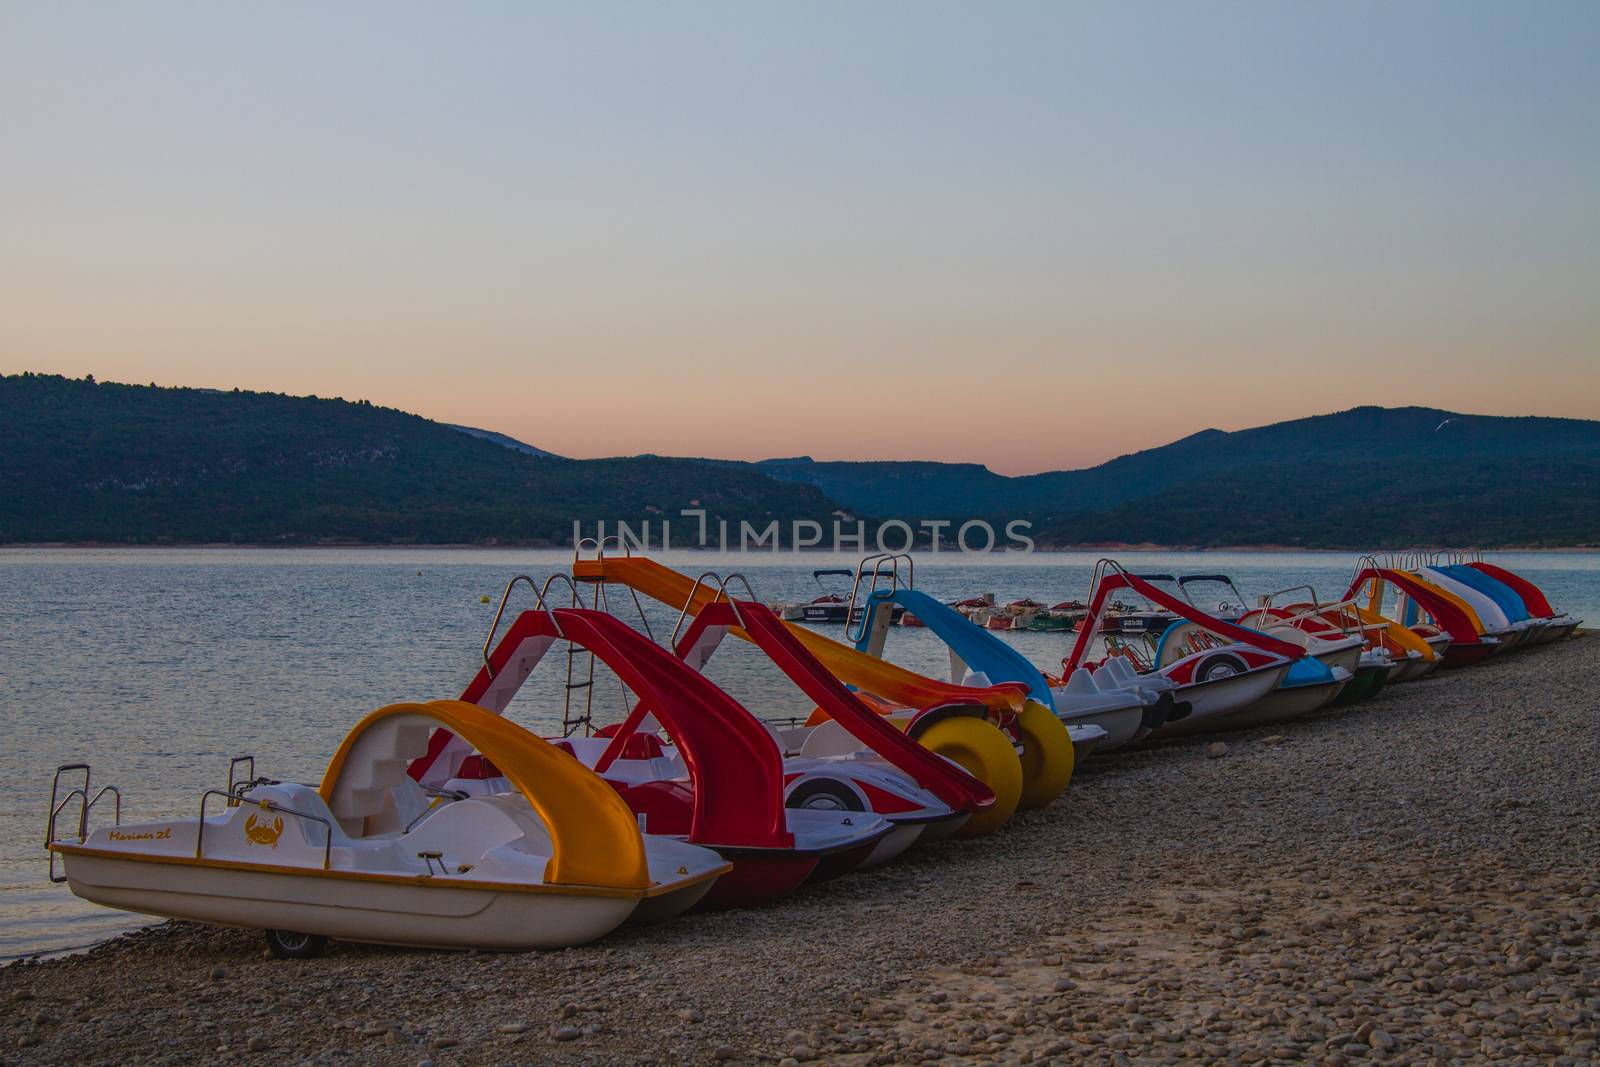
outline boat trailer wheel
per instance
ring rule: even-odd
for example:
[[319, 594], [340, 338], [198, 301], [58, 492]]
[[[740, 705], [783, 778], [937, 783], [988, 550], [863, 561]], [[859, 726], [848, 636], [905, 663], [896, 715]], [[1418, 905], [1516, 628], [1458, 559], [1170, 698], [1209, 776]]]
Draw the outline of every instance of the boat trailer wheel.
[[844, 784], [830, 779], [819, 778], [801, 782], [791, 791], [785, 801], [785, 806], [791, 808], [838, 811], [865, 811], [865, 806], [856, 792]]
[[264, 931], [268, 947], [274, 958], [283, 959], [310, 959], [321, 955], [328, 941], [328, 937], [276, 929], [268, 929]]

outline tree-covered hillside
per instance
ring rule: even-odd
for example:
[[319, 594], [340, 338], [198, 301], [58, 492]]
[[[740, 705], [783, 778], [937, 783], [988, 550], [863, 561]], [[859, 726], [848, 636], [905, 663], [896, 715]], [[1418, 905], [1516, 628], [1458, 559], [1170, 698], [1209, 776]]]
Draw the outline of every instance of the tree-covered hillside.
[[809, 518], [829, 529], [836, 503], [875, 519], [1031, 520], [1037, 544], [1048, 547], [1117, 542], [1198, 546], [1278, 544], [1336, 549], [1424, 545], [1600, 545], [1600, 423], [1577, 420], [1468, 416], [1422, 408], [1364, 408], [1231, 433], [1210, 430], [1088, 469], [1008, 479], [977, 465], [929, 463], [815, 463], [805, 458], [757, 463], [641, 457], [575, 461], [527, 452], [490, 431], [471, 432], [362, 402], [260, 393], [132, 386], [27, 374], [0, 378], [0, 542], [234, 543], [570, 543], [573, 521], [674, 522], [676, 544], [692, 539], [684, 508], [756, 526]]
[[0, 377], [0, 542], [90, 541], [128, 543], [217, 542], [260, 543], [569, 543], [574, 519], [642, 522], [694, 506], [733, 520], [825, 519], [834, 507], [814, 488], [776, 482], [756, 472], [719, 470], [689, 461], [657, 458], [582, 461], [535, 457], [410, 414], [361, 402], [263, 393], [135, 386], [26, 374]]
[[1384, 484], [1424, 484], [1446, 470], [1458, 477], [1469, 467], [1475, 482], [1496, 483], [1496, 467], [1505, 461], [1600, 460], [1600, 422], [1559, 418], [1476, 416], [1420, 407], [1386, 408], [1368, 406], [1232, 432], [1205, 430], [1161, 446], [1122, 456], [1091, 468], [1007, 478], [976, 464], [925, 462], [817, 462], [804, 458], [763, 461], [753, 466], [780, 479], [813, 486], [843, 505], [877, 516], [941, 506], [949, 516], [1004, 513], [1055, 516], [1101, 512], [1173, 490], [1178, 497], [1214, 478], [1276, 477], [1282, 470], [1347, 468], [1354, 477], [1358, 468], [1378, 475]]

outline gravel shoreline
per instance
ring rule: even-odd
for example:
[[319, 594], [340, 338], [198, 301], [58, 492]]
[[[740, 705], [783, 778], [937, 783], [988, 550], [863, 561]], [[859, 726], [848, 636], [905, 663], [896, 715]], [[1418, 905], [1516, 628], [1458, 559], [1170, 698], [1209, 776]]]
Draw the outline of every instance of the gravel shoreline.
[[83, 955], [0, 967], [0, 1064], [287, 1062], [366, 1064], [921, 1062], [1453, 1062], [1600, 1063], [1600, 687], [1600, 638], [1578, 638], [1387, 690], [1374, 700], [1297, 723], [1229, 735], [1219, 757], [1205, 737], [1091, 759], [1061, 802], [1019, 817], [993, 838], [918, 849], [887, 868], [818, 887], [767, 908], [703, 916], [621, 933], [579, 950], [513, 955], [419, 952], [339, 944], [315, 962], [264, 960], [260, 934], [170, 922], [122, 936]]

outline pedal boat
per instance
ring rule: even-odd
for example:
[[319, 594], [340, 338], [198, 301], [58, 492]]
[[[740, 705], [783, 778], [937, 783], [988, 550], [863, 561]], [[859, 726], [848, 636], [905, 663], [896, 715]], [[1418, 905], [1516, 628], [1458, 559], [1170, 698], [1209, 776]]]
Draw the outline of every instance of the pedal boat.
[[[1448, 635], [1439, 635], [1436, 641], [1362, 606], [1355, 600], [1348, 600], [1340, 604], [1326, 607], [1320, 613], [1321, 617], [1341, 629], [1360, 633], [1368, 642], [1368, 652], [1363, 654], [1361, 666], [1365, 670], [1387, 666], [1381, 678], [1374, 673], [1368, 678], [1366, 696], [1372, 696], [1387, 686], [1420, 679], [1438, 668], [1442, 661], [1441, 650], [1449, 641]], [[1355, 688], [1362, 680], [1359, 675], [1350, 688]]]
[[1479, 560], [1465, 565], [1502, 584], [1518, 596], [1529, 615], [1542, 620], [1545, 624], [1541, 632], [1531, 639], [1529, 644], [1545, 644], [1568, 637], [1582, 622], [1565, 612], [1557, 612], [1539, 587], [1517, 574], [1493, 564]]
[[[1100, 736], [1097, 731], [1062, 732], [1061, 723], [1044, 708], [1030, 705], [1024, 685], [1010, 684], [974, 688], [924, 677], [788, 621], [780, 621], [781, 633], [771, 632], [753, 618], [751, 631], [737, 624], [724, 632], [757, 646], [819, 704], [802, 726], [775, 731], [786, 756], [803, 758], [844, 755], [855, 737], [855, 758], [869, 758], [863, 747], [884, 756], [883, 738], [872, 740], [846, 717], [829, 727], [834, 715], [814, 687], [836, 684], [924, 749], [966, 771], [996, 796], [993, 806], [973, 813], [955, 834], [973, 838], [997, 829], [1015, 810], [1049, 804], [1069, 783], [1077, 752], [1086, 752]], [[593, 585], [599, 598], [610, 583], [679, 610], [682, 616], [697, 616], [726, 598], [722, 590], [690, 577], [647, 558], [625, 554], [609, 556], [594, 542], [595, 558], [575, 558], [572, 575], [576, 583]], [[716, 634], [726, 628], [706, 623], [706, 648], [713, 648]], [[902, 761], [898, 766], [921, 782], [919, 774]], [[926, 843], [935, 832], [929, 829], [920, 840]], [[821, 677], [813, 677], [812, 664], [821, 668]]]
[[[1150, 684], [1124, 685], [1124, 679], [1105, 679], [1085, 684], [1054, 684], [1026, 656], [976, 621], [911, 586], [909, 556], [886, 554], [865, 558], [857, 568], [856, 587], [867, 584], [862, 619], [846, 632], [859, 651], [879, 660], [884, 657], [891, 610], [912, 611], [948, 649], [952, 680], [965, 688], [988, 688], [1009, 683], [1026, 686], [1027, 706], [1061, 721], [1073, 750], [1114, 749], [1129, 742], [1172, 714], [1172, 698]], [[908, 560], [908, 577], [902, 585], [897, 563]]]
[[1186, 718], [1168, 724], [1155, 736], [1167, 738], [1246, 728], [1294, 719], [1328, 704], [1348, 682], [1350, 674], [1340, 668], [1329, 668], [1307, 655], [1295, 660], [1239, 641], [1227, 642], [1196, 622], [1185, 620], [1170, 625], [1158, 641], [1155, 659], [1162, 672], [1184, 685], [1180, 691], [1200, 708]]
[[[334, 756], [319, 787], [257, 779], [227, 791], [208, 790], [197, 818], [120, 824], [87, 831], [89, 768], [83, 768], [84, 787], [56, 801], [47, 835], [54, 879], [66, 881], [77, 896], [108, 906], [153, 915], [268, 930], [268, 944], [279, 955], [308, 955], [332, 938], [426, 948], [514, 950], [561, 948], [597, 940], [643, 910], [657, 918], [687, 910], [732, 867], [713, 851], [642, 832], [627, 805], [597, 776], [533, 734], [466, 703], [396, 704], [376, 710], [355, 726]], [[408, 759], [424, 750], [431, 730], [447, 728], [486, 756], [492, 756], [516, 792], [434, 805], [404, 770]], [[79, 800], [78, 842], [57, 838], [60, 812]], [[54, 857], [63, 860], [64, 878], [54, 878]]]
[[[1365, 557], [1359, 566], [1344, 599], [1363, 599], [1368, 610], [1398, 621], [1425, 639], [1441, 657], [1441, 667], [1452, 669], [1477, 663], [1504, 650], [1504, 645], [1498, 636], [1486, 633], [1477, 615], [1466, 602], [1410, 571], [1378, 565], [1372, 557]], [[1385, 611], [1383, 605], [1386, 594], [1391, 588], [1395, 594], [1395, 610]], [[1440, 636], [1448, 634], [1448, 642]]]
[[[891, 821], [895, 828], [861, 865], [865, 868], [882, 864], [919, 841], [938, 840], [960, 831], [975, 815], [985, 820], [996, 803], [996, 793], [959, 763], [960, 751], [947, 760], [892, 724], [829, 673], [763, 604], [728, 598], [718, 578], [718, 599], [698, 610], [673, 646], [678, 659], [699, 673], [735, 627], [744, 632], [803, 693], [816, 703], [820, 715], [803, 725], [782, 729], [767, 726], [784, 755], [785, 806], [802, 809], [871, 812]], [[988, 763], [1015, 763], [1008, 740], [980, 717], [964, 722], [954, 733], [971, 745], [985, 745], [994, 750], [978, 762], [978, 771], [989, 771]], [[641, 708], [614, 733], [648, 740]], [[689, 617], [692, 592], [679, 618], [680, 629]]]
[[1556, 613], [1542, 592], [1529, 581], [1492, 564], [1477, 561], [1434, 568], [1489, 597], [1497, 604], [1513, 625], [1523, 628], [1526, 632], [1521, 644], [1526, 647], [1548, 643], [1566, 637], [1579, 625], [1579, 621], [1564, 613]]
[[1136, 670], [1142, 679], [1159, 679], [1170, 686], [1175, 707], [1187, 708], [1187, 714], [1171, 716], [1153, 731], [1155, 737], [1183, 736], [1208, 730], [1251, 724], [1242, 714], [1281, 688], [1305, 653], [1300, 646], [1209, 615], [1187, 600], [1153, 584], [1149, 579], [1128, 572], [1113, 560], [1100, 560], [1093, 576], [1089, 613], [1063, 665], [1064, 674], [1084, 669], [1110, 595], [1127, 588], [1179, 620], [1168, 625], [1146, 661], [1129, 645], [1120, 646], [1121, 655], [1111, 655], [1094, 665], [1096, 674], [1109, 669]]
[[[627, 737], [612, 737], [598, 754], [588, 738], [567, 738], [554, 742], [580, 764], [593, 757], [596, 772], [621, 796], [644, 830], [712, 849], [734, 864], [699, 904], [715, 908], [760, 904], [793, 891], [815, 875], [844, 873], [864, 863], [894, 826], [872, 813], [784, 808], [782, 755], [769, 730], [722, 690], [611, 614], [586, 608], [540, 608], [521, 611], [490, 653], [499, 619], [486, 644], [485, 662], [462, 697], [495, 715], [501, 714], [555, 641], [573, 642], [608, 666], [639, 699], [639, 709], [672, 738], [674, 752], [623, 759]], [[471, 747], [445, 729], [435, 730], [426, 753], [412, 763], [408, 772], [424, 786], [479, 791], [482, 787], [462, 786], [462, 770]]]

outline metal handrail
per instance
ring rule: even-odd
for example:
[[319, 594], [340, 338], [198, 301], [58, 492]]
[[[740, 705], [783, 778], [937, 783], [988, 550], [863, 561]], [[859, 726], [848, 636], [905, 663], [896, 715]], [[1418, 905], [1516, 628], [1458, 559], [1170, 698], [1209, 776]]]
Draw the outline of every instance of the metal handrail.
[[[83, 790], [75, 788], [67, 794], [52, 808], [47, 824], [47, 832], [46, 845], [48, 857], [48, 878], [53, 883], [59, 883], [68, 880], [66, 875], [57, 876], [55, 867], [56, 853], [49, 847], [55, 840], [55, 828], [56, 820], [63, 808], [75, 797], [86, 804], [87, 796]], [[78, 843], [81, 844], [85, 838], [86, 807], [80, 809]]]
[[[54, 825], [59, 810], [74, 793], [80, 794], [87, 804], [87, 799], [92, 771], [88, 763], [72, 763], [58, 766], [52, 779], [50, 800], [51, 812], [47, 819], [47, 833], [44, 844], [47, 848], [54, 839]], [[83, 771], [83, 785], [67, 794], [60, 805], [56, 804], [61, 776], [71, 771]], [[79, 841], [85, 836], [87, 812], [80, 814], [79, 825]]]
[[[1336, 602], [1320, 603], [1315, 601], [1315, 594], [1313, 590], [1313, 603], [1311, 607], [1290, 615], [1282, 619], [1274, 620], [1274, 625], [1291, 625], [1306, 619], [1332, 612], [1339, 612], [1342, 616], [1345, 609], [1357, 604], [1359, 596]], [[1329, 625], [1333, 625], [1348, 636], [1353, 628], [1364, 629], [1359, 623], [1348, 625], [1333, 624], [1330, 620]], [[1271, 607], [1270, 598], [1264, 598], [1263, 607]], [[1278, 593], [1290, 592], [1303, 587], [1293, 587]], [[1382, 628], [1381, 624], [1373, 624], [1373, 628]]]
[[544, 595], [552, 581], [559, 577], [567, 581], [576, 598], [576, 586], [570, 577], [565, 575], [552, 575], [546, 581], [543, 589], [537, 587], [533, 578], [525, 574], [518, 574], [508, 581], [482, 649], [482, 658], [485, 668], [492, 680], [496, 673], [490, 661], [490, 653], [494, 638], [512, 592], [519, 582], [524, 583], [534, 592], [536, 608], [544, 610], [549, 616], [558, 636], [565, 639], [565, 635], [561, 628], [552, 608], [546, 604]]
[[736, 580], [745, 587], [748, 601], [757, 603], [753, 589], [745, 575], [739, 572], [733, 572], [724, 577], [712, 571], [706, 571], [696, 577], [671, 634], [668, 645], [669, 650], [675, 650], [680, 631], [694, 603], [695, 595], [703, 585], [709, 586], [708, 578], [714, 580], [716, 584], [712, 605], [725, 600], [730, 606], [739, 627], [748, 631], [744, 615], [736, 601], [727, 591], [728, 584]]
[[[899, 561], [904, 558], [908, 568], [906, 588], [914, 588], [914, 558], [908, 553], [879, 553], [863, 557], [858, 564], [852, 585], [845, 618], [845, 637], [847, 642], [859, 641], [866, 634], [868, 615], [867, 607], [878, 594], [879, 577], [887, 577], [890, 582], [890, 587], [886, 595], [891, 596], [900, 588], [898, 570]], [[866, 594], [859, 622], [859, 633], [855, 632], [856, 600], [868, 563], [872, 564], [871, 584]], [[885, 564], [890, 566], [885, 572]]]
[[120, 790], [114, 785], [106, 785], [96, 792], [93, 797], [86, 802], [83, 819], [83, 828], [86, 833], [88, 817], [95, 805], [108, 793], [112, 794], [114, 798], [114, 825], [120, 826], [120, 819], [121, 797]]
[[253, 754], [249, 754], [235, 757], [230, 761], [228, 770], [227, 789], [228, 794], [233, 795], [239, 791], [239, 785], [236, 779], [235, 770], [242, 764], [248, 764], [248, 772], [245, 781], [250, 782], [255, 780], [255, 760]]
[[[681, 629], [690, 612], [696, 594], [709, 577], [716, 581], [719, 595], [722, 587], [722, 581], [719, 575], [712, 571], [705, 571], [698, 575], [694, 580], [670, 635], [667, 645], [669, 650], [675, 650]], [[712, 603], [718, 599], [714, 597]]]
[[330, 821], [312, 813], [303, 812], [265, 800], [259, 800], [244, 796], [236, 796], [209, 788], [202, 793], [196, 836], [195, 859], [203, 859], [203, 837], [206, 824], [206, 804], [212, 795], [228, 798], [233, 802], [228, 806], [236, 806], [240, 803], [252, 804], [264, 811], [279, 811], [322, 824], [325, 831], [323, 870], [331, 870], [331, 848], [333, 832]]
[[742, 584], [746, 591], [748, 600], [753, 603], [759, 603], [754, 593], [753, 589], [746, 576], [741, 572], [732, 572], [723, 579], [724, 588], [730, 583], [736, 580]]
[[[1095, 636], [1104, 634], [1105, 613], [1113, 609], [1116, 602], [1110, 605], [1102, 604], [1098, 610], [1094, 608], [1100, 586], [1109, 571], [1125, 578], [1135, 577], [1117, 561], [1106, 556], [1097, 560], [1091, 573], [1091, 586], [1087, 603], [1091, 610], [1092, 625], [1089, 636], [1091, 643]], [[1130, 585], [1125, 587], [1132, 594], [1138, 594]]]
[[[56, 836], [57, 824], [62, 812], [76, 798], [80, 804], [77, 822], [76, 840], [81, 845], [87, 838], [89, 817], [96, 804], [109, 792], [114, 798], [114, 825], [121, 825], [121, 791], [114, 785], [104, 786], [90, 798], [89, 792], [92, 772], [88, 763], [75, 763], [58, 766], [52, 780], [50, 807], [44, 843], [49, 855], [48, 876], [52, 883], [67, 881], [66, 875], [56, 876], [55, 852], [49, 847], [58, 840]], [[74, 771], [83, 771], [83, 784], [72, 789], [63, 796], [59, 796], [59, 785], [62, 774]]]
[[1293, 586], [1263, 595], [1260, 599], [1259, 607], [1273, 607], [1275, 598], [1290, 593], [1305, 590], [1310, 594], [1313, 607], [1320, 606], [1320, 599], [1314, 587], [1309, 583]]
[[585, 537], [578, 540], [574, 547], [574, 564], [581, 560], [581, 554], [584, 549], [591, 546], [596, 550], [596, 560], [603, 560], [605, 556], [605, 547], [608, 542], [615, 541], [622, 550], [624, 558], [631, 558], [631, 548], [619, 533], [600, 538]]

